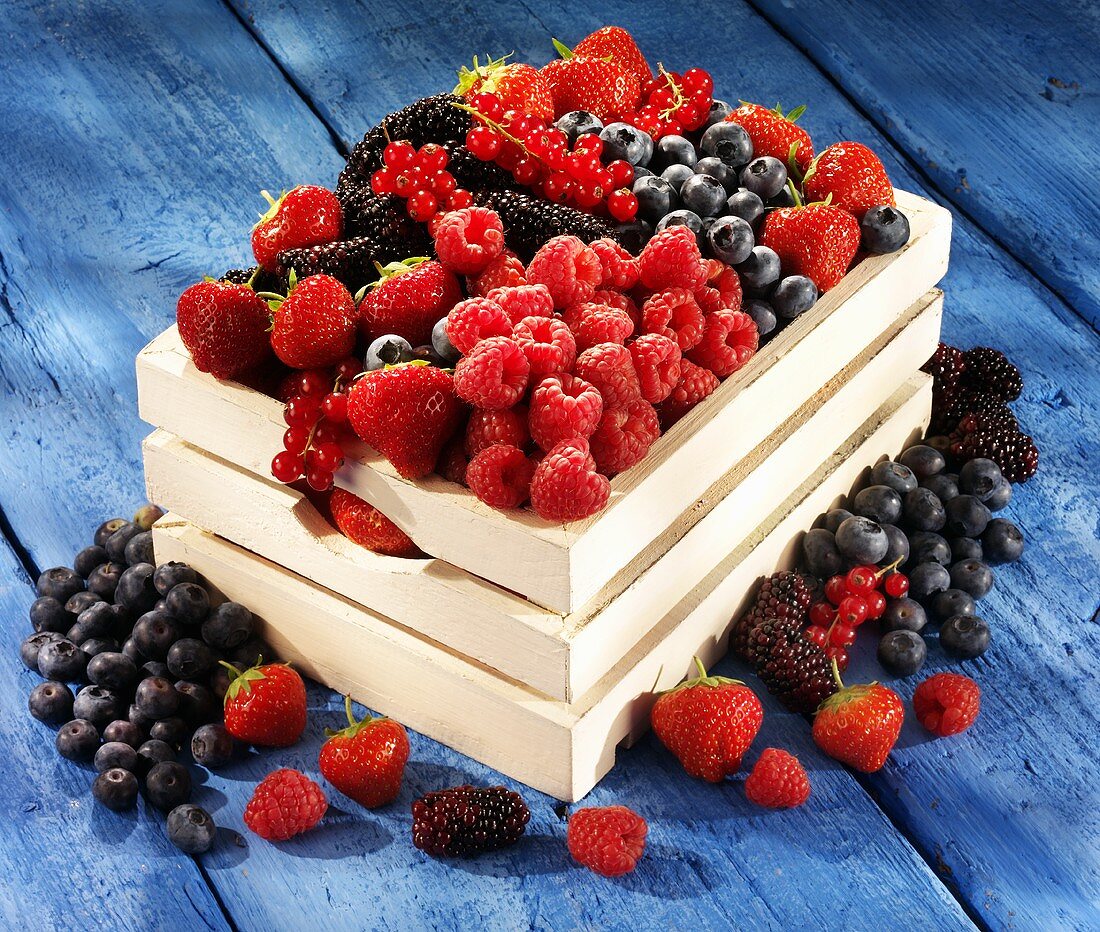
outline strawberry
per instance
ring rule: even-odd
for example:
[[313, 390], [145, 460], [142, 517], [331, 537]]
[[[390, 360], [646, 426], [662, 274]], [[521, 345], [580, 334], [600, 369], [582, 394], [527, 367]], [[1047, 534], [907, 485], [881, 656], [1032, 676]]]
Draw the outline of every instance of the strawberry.
[[[895, 692], [875, 682], [841, 688], [820, 705], [815, 715], [812, 732], [815, 742], [826, 754], [862, 772], [871, 773], [881, 768], [899, 736], [904, 717], [904, 705]], [[840, 683], [839, 674], [834, 660], [834, 678]]]
[[224, 723], [227, 730], [233, 737], [250, 744], [272, 747], [287, 747], [299, 741], [306, 724], [306, 693], [303, 679], [287, 664], [261, 664], [243, 671], [223, 661], [223, 665], [235, 675], [224, 696]]
[[353, 384], [348, 398], [348, 418], [357, 435], [387, 458], [400, 475], [408, 479], [422, 478], [433, 470], [443, 447], [462, 426], [464, 406], [455, 393], [453, 374], [418, 361], [369, 372]]
[[354, 300], [344, 285], [332, 276], [317, 274], [296, 282], [292, 274], [288, 295], [265, 294], [274, 313], [271, 344], [278, 358], [288, 366], [300, 369], [328, 366], [350, 355], [355, 345], [357, 312]]
[[573, 50], [573, 54], [580, 57], [599, 59], [611, 61], [636, 77], [642, 85], [652, 77], [652, 71], [644, 55], [629, 32], [619, 26], [605, 26], [583, 39]]
[[342, 489], [333, 489], [329, 503], [334, 522], [343, 535], [352, 541], [376, 553], [398, 557], [414, 557], [420, 554], [419, 548], [403, 531], [376, 508], [362, 499]]
[[438, 262], [419, 257], [391, 263], [381, 268], [381, 277], [365, 294], [359, 306], [359, 328], [368, 342], [384, 334], [396, 334], [405, 338], [414, 347], [430, 342], [433, 325], [464, 297], [459, 280]]
[[597, 58], [577, 56], [562, 44], [554, 40], [555, 46], [563, 57], [552, 61], [540, 70], [553, 92], [555, 113], [559, 117], [574, 110], [587, 110], [603, 120], [634, 112], [639, 102], [640, 84], [637, 76], [616, 63]]
[[343, 231], [343, 220], [341, 204], [334, 193], [322, 187], [313, 185], [300, 185], [282, 194], [277, 201], [266, 190], [261, 193], [270, 206], [253, 229], [251, 240], [255, 259], [267, 272], [278, 273], [277, 254], [284, 250], [329, 243], [340, 239]]
[[375, 808], [393, 801], [398, 794], [410, 748], [406, 730], [401, 724], [388, 718], [367, 717], [357, 721], [353, 715], [351, 697], [345, 699], [345, 708], [349, 726], [341, 731], [326, 729], [327, 740], [321, 748], [319, 759], [319, 771], [337, 790], [367, 808]]
[[738, 680], [708, 675], [700, 660], [696, 658], [699, 675], [660, 695], [651, 712], [651, 724], [658, 737], [680, 761], [689, 774], [715, 783], [738, 770], [742, 757], [751, 744], [760, 728], [763, 716], [762, 705], [753, 691]]
[[554, 98], [550, 87], [540, 71], [527, 63], [507, 63], [507, 56], [497, 59], [491, 59], [482, 66], [475, 55], [472, 69], [464, 67], [458, 73], [458, 83], [452, 93], [463, 96], [470, 102], [479, 93], [491, 93], [497, 96], [505, 111], [513, 110], [519, 113], [528, 114], [548, 122], [554, 119]]
[[821, 292], [828, 291], [841, 280], [854, 259], [860, 244], [860, 225], [847, 210], [825, 204], [812, 204], [779, 209], [769, 212], [764, 222], [760, 243], [773, 249], [779, 255], [784, 275], [804, 275], [810, 278]]
[[856, 142], [841, 142], [829, 146], [813, 160], [804, 176], [804, 192], [807, 199], [813, 201], [823, 201], [831, 195], [831, 205], [850, 211], [859, 221], [868, 209], [877, 205], [895, 205], [894, 189], [878, 156], [866, 146]]
[[262, 362], [270, 355], [270, 344], [267, 333], [270, 323], [270, 313], [264, 301], [248, 286], [219, 281], [203, 281], [190, 286], [181, 295], [177, 304], [176, 316], [179, 333], [197, 368], [220, 379], [233, 379]]
[[780, 160], [784, 165], [788, 165], [792, 146], [797, 144], [795, 159], [800, 171], [805, 172], [814, 157], [813, 145], [809, 134], [802, 128], [796, 125], [796, 120], [806, 111], [804, 106], [797, 107], [785, 115], [779, 105], [772, 110], [757, 104], [742, 102], [741, 106], [727, 117], [725, 121], [739, 124], [749, 135], [753, 143], [754, 157], [771, 156]]

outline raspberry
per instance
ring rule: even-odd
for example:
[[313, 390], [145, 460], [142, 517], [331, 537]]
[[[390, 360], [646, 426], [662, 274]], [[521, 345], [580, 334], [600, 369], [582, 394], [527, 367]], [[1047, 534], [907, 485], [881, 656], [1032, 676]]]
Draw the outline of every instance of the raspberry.
[[580, 378], [569, 374], [546, 377], [533, 389], [531, 396], [529, 424], [532, 439], [544, 450], [549, 450], [562, 441], [577, 438], [587, 439], [595, 430], [601, 420], [604, 404], [600, 394], [594, 386]]
[[1019, 371], [1001, 351], [988, 347], [976, 347], [963, 354], [965, 369], [961, 381], [969, 387], [993, 396], [1002, 402], [1009, 402], [1018, 398], [1022, 390], [1023, 382]]
[[618, 291], [627, 291], [637, 284], [639, 276], [638, 260], [631, 255], [623, 246], [611, 239], [605, 238], [591, 242], [590, 247], [599, 257], [602, 270], [602, 276], [598, 287]]
[[628, 295], [606, 289], [596, 290], [593, 300], [594, 303], [606, 305], [626, 312], [631, 319], [636, 331], [641, 325], [641, 315], [640, 310], [634, 300]]
[[525, 407], [519, 406], [496, 410], [474, 409], [467, 424], [463, 449], [466, 456], [473, 457], [485, 449], [496, 444], [508, 444], [522, 449], [530, 439], [527, 425], [528, 413]]
[[627, 807], [617, 806], [584, 808], [573, 813], [568, 822], [567, 843], [570, 853], [580, 864], [605, 877], [621, 876], [632, 871], [643, 853], [648, 826], [645, 820]]
[[554, 312], [553, 301], [547, 288], [543, 285], [521, 285], [494, 289], [488, 295], [489, 299], [496, 301], [504, 310], [514, 325], [526, 317], [552, 317]]
[[508, 337], [491, 337], [478, 342], [473, 349], [458, 362], [454, 375], [454, 387], [458, 396], [473, 405], [483, 408], [498, 409], [511, 407], [522, 397], [527, 385], [530, 367], [522, 350], [515, 340]]
[[504, 247], [504, 233], [500, 218], [494, 211], [479, 207], [471, 207], [443, 214], [439, 219], [433, 231], [436, 255], [445, 267], [458, 274], [477, 275], [486, 270], [490, 262], [502, 254]]
[[640, 282], [654, 291], [678, 288], [694, 291], [703, 285], [707, 277], [707, 268], [702, 259], [694, 233], [685, 226], [672, 226], [650, 238], [639, 257]]
[[550, 374], [569, 371], [573, 366], [577, 351], [576, 341], [568, 325], [561, 319], [554, 317], [529, 317], [521, 320], [515, 325], [513, 336], [525, 355], [530, 366], [530, 377], [532, 381]]
[[342, 489], [333, 489], [328, 505], [334, 522], [343, 535], [352, 541], [377, 553], [398, 557], [414, 557], [420, 554], [419, 548], [403, 531], [380, 511], [364, 500]]
[[527, 268], [527, 283], [546, 285], [557, 309], [563, 309], [572, 305], [591, 301], [603, 275], [602, 266], [598, 255], [576, 236], [558, 236], [551, 239], [535, 254]]
[[567, 522], [584, 518], [604, 509], [610, 494], [610, 481], [597, 471], [586, 440], [577, 438], [559, 443], [548, 452], [536, 468], [531, 484], [530, 494], [532, 507], [540, 517], [548, 521]]
[[499, 336], [510, 336], [512, 332], [512, 323], [501, 306], [488, 298], [471, 298], [458, 303], [448, 312], [445, 328], [447, 337], [460, 353], [468, 353], [482, 339]]
[[604, 343], [587, 349], [577, 358], [574, 373], [596, 387], [603, 399], [605, 406], [623, 405], [636, 398], [641, 397], [640, 385], [629, 350], [620, 344]]
[[947, 736], [960, 733], [968, 729], [975, 722], [980, 710], [980, 688], [973, 680], [963, 675], [952, 673], [939, 673], [925, 680], [918, 685], [913, 695], [913, 706], [917, 718], [928, 731], [940, 736]]
[[683, 352], [699, 344], [705, 329], [705, 318], [691, 291], [679, 287], [668, 291], [656, 293], [646, 300], [642, 308], [642, 329], [647, 333], [658, 333], [676, 341]]
[[258, 784], [244, 812], [244, 822], [253, 832], [270, 841], [283, 841], [312, 828], [320, 821], [327, 809], [327, 800], [320, 786], [298, 771], [284, 768], [272, 772]]
[[572, 306], [563, 313], [563, 318], [571, 329], [575, 338], [577, 347], [581, 352], [601, 343], [624, 343], [634, 331], [634, 323], [626, 312], [604, 305], [590, 302]]
[[412, 835], [414, 846], [432, 856], [467, 857], [512, 845], [523, 835], [530, 817], [529, 809], [519, 795], [501, 786], [481, 788], [465, 785], [428, 793], [412, 803]]
[[443, 449], [440, 455], [436, 470], [439, 475], [451, 482], [461, 485], [465, 485], [468, 460], [464, 450], [463, 439], [454, 437]]
[[794, 808], [806, 802], [812, 790], [806, 771], [797, 758], [784, 750], [768, 747], [762, 753], [744, 784], [745, 796], [754, 804], [768, 808]]
[[666, 430], [682, 418], [697, 404], [712, 393], [718, 386], [719, 382], [716, 376], [708, 370], [684, 358], [681, 363], [681, 372], [679, 380], [667, 397], [657, 408], [663, 426]]
[[740, 277], [734, 269], [717, 260], [707, 260], [708, 276], [706, 283], [694, 292], [697, 303], [707, 313], [722, 309], [739, 310], [742, 304], [743, 296]]
[[639, 381], [642, 398], [654, 405], [666, 399], [680, 379], [682, 354], [678, 345], [674, 340], [659, 334], [644, 334], [628, 345]]
[[606, 408], [600, 423], [590, 439], [590, 449], [600, 471], [609, 476], [625, 471], [643, 459], [654, 441], [661, 435], [656, 411], [650, 403], [638, 398], [625, 405]]
[[497, 509], [517, 508], [528, 499], [531, 481], [536, 464], [525, 456], [522, 450], [515, 446], [507, 444], [497, 444], [482, 450], [470, 460], [466, 472], [466, 481], [468, 486], [481, 501]]
[[526, 273], [523, 263], [515, 253], [506, 247], [500, 255], [490, 261], [486, 268], [475, 277], [468, 280], [468, 290], [472, 296], [485, 296], [497, 288], [520, 286], [526, 283]]
[[693, 362], [708, 369], [721, 379], [727, 377], [741, 368], [756, 352], [759, 340], [759, 334], [755, 323], [749, 315], [741, 311], [719, 310], [707, 315], [702, 339], [688, 354], [688, 358]]

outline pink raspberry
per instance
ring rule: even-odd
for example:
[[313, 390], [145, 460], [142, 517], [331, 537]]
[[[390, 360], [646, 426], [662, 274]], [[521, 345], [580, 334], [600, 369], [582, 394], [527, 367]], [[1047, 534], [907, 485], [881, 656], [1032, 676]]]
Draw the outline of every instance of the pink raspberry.
[[642, 308], [642, 327], [645, 332], [662, 334], [676, 341], [682, 351], [687, 351], [701, 340], [705, 325], [704, 315], [691, 292], [680, 287], [668, 291], [657, 293], [646, 300]]
[[446, 333], [451, 342], [460, 353], [467, 353], [480, 341], [489, 337], [500, 336], [510, 336], [512, 332], [512, 323], [501, 306], [488, 298], [470, 298], [455, 305], [448, 313], [445, 327]]
[[566, 372], [572, 369], [577, 354], [577, 346], [573, 333], [565, 321], [555, 317], [529, 317], [518, 321], [513, 331], [513, 337], [522, 349], [530, 365], [530, 377], [532, 381], [553, 373]]
[[466, 472], [468, 460], [464, 450], [464, 441], [462, 437], [455, 437], [444, 447], [437, 462], [436, 472], [445, 479], [460, 485], [466, 485]]
[[598, 473], [586, 440], [577, 438], [559, 443], [550, 450], [536, 468], [530, 487], [531, 504], [538, 515], [548, 521], [565, 522], [577, 520], [591, 515], [605, 508], [610, 492], [610, 483], [606, 477]]
[[719, 385], [719, 379], [708, 370], [691, 362], [684, 358], [681, 363], [681, 373], [680, 380], [666, 399], [658, 405], [657, 410], [663, 427], [666, 431], [686, 414], [697, 404], [712, 393]]
[[467, 457], [473, 457], [488, 447], [498, 444], [507, 444], [521, 448], [525, 447], [530, 438], [527, 425], [528, 411], [526, 407], [518, 405], [510, 408], [492, 410], [486, 409], [476, 409], [472, 411], [466, 429], [464, 441], [464, 451]]
[[623, 246], [611, 239], [605, 238], [591, 242], [590, 247], [599, 257], [602, 269], [602, 278], [598, 287], [620, 291], [628, 290], [637, 284], [639, 276], [638, 260], [629, 253]]
[[457, 364], [454, 375], [454, 388], [459, 397], [477, 407], [495, 409], [510, 408], [521, 398], [527, 386], [529, 371], [529, 365], [523, 351], [515, 341], [508, 337], [491, 337], [481, 341], [465, 356]]
[[632, 341], [628, 346], [639, 380], [642, 398], [655, 405], [667, 398], [680, 378], [682, 354], [677, 342], [661, 334], [645, 334]]
[[601, 289], [596, 292], [593, 299], [594, 303], [610, 306], [627, 313], [634, 324], [635, 332], [639, 329], [641, 322], [641, 316], [639, 307], [629, 295], [605, 289]]
[[595, 387], [581, 378], [568, 374], [545, 377], [532, 391], [530, 404], [529, 427], [532, 439], [544, 450], [549, 450], [562, 441], [575, 438], [588, 438], [600, 422], [604, 405], [602, 397]]
[[606, 406], [623, 405], [641, 396], [641, 389], [629, 350], [620, 344], [606, 343], [597, 345], [581, 353], [576, 362], [574, 373], [594, 385], [602, 397]]
[[502, 253], [490, 262], [483, 271], [476, 276], [467, 280], [469, 294], [473, 296], [486, 296], [496, 288], [520, 286], [526, 283], [526, 274], [524, 265], [517, 255], [506, 247]]
[[591, 452], [600, 471], [609, 476], [625, 471], [642, 460], [648, 452], [652, 444], [661, 434], [657, 412], [651, 404], [641, 399], [636, 399], [626, 405], [613, 407], [605, 409], [601, 422], [590, 439]]
[[532, 478], [537, 465], [517, 447], [507, 444], [497, 444], [481, 450], [469, 463], [466, 472], [467, 485], [481, 501], [497, 509], [517, 508], [528, 499]]
[[707, 260], [708, 274], [706, 283], [694, 292], [695, 299], [705, 313], [709, 313], [720, 309], [739, 310], [742, 304], [743, 296], [740, 277], [734, 269], [717, 260]]
[[643, 249], [639, 257], [640, 280], [643, 285], [655, 291], [676, 288], [683, 288], [693, 292], [706, 281], [707, 269], [702, 259], [694, 233], [687, 226], [677, 225], [666, 229], [652, 237]]
[[514, 324], [526, 317], [552, 317], [554, 312], [553, 301], [547, 288], [543, 285], [528, 285], [523, 285], [495, 289], [487, 295], [491, 300], [495, 300], [505, 311]]
[[702, 339], [687, 355], [691, 361], [711, 371], [719, 378], [725, 378], [740, 369], [756, 352], [759, 340], [756, 324], [749, 315], [740, 311], [720, 310], [707, 315], [705, 328]]
[[603, 274], [599, 256], [576, 236], [557, 236], [546, 242], [533, 257], [527, 268], [527, 280], [529, 284], [543, 284], [548, 288], [556, 308], [561, 309], [591, 300]]
[[445, 213], [435, 225], [433, 231], [436, 255], [445, 267], [456, 273], [466, 275], [477, 275], [485, 270], [491, 261], [502, 254], [504, 247], [504, 235], [502, 223], [495, 211], [479, 207], [472, 207]]
[[575, 337], [578, 349], [582, 352], [600, 343], [624, 343], [633, 333], [634, 325], [627, 312], [608, 306], [590, 302], [569, 307], [563, 314], [563, 318], [570, 327]]

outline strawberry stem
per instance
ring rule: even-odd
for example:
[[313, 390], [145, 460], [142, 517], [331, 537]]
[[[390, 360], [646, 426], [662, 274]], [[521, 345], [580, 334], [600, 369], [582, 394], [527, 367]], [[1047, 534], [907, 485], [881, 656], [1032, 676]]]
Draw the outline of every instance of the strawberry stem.
[[834, 657], [830, 659], [831, 670], [833, 678], [839, 690], [845, 689], [844, 684], [841, 678], [836, 658]]

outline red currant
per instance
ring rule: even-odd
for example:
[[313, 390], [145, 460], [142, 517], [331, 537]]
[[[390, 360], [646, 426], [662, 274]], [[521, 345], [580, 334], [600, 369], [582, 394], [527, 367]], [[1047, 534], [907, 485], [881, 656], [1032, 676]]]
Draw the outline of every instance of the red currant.
[[341, 392], [332, 392], [325, 397], [322, 403], [322, 409], [325, 416], [328, 420], [337, 423], [341, 423], [347, 420], [347, 395]]
[[446, 168], [449, 161], [449, 155], [446, 149], [436, 143], [428, 143], [421, 147], [416, 156], [416, 164], [428, 174], [439, 172]]
[[802, 632], [804, 638], [821, 647], [825, 646], [828, 640], [829, 633], [827, 628], [816, 625], [811, 625]]
[[822, 601], [814, 604], [811, 608], [809, 614], [811, 624], [827, 628], [833, 621], [836, 617], [837, 612], [836, 607], [827, 601]]
[[695, 104], [689, 102], [681, 105], [676, 112], [676, 117], [686, 128], [691, 129], [695, 128], [701, 121], [704, 115]]
[[555, 172], [548, 177], [543, 185], [543, 192], [547, 199], [556, 203], [563, 203], [570, 195], [574, 183], [565, 172]]
[[499, 98], [495, 94], [483, 92], [474, 96], [470, 103], [471, 106], [481, 114], [494, 122], [498, 122], [504, 117], [504, 108]]
[[410, 169], [402, 172], [396, 176], [394, 184], [396, 194], [404, 198], [410, 198], [421, 186], [420, 177], [418, 172]]
[[336, 424], [326, 421], [322, 421], [317, 427], [314, 433], [314, 445], [319, 446], [325, 443], [338, 441], [340, 434], [340, 427]]
[[880, 618], [886, 609], [886, 599], [882, 592], [877, 590], [873, 590], [864, 597], [868, 607], [868, 619], [875, 619]]
[[513, 175], [518, 182], [525, 185], [531, 185], [537, 182], [542, 172], [541, 166], [535, 158], [528, 157], [520, 160], [513, 169]]
[[448, 195], [456, 189], [457, 183], [452, 174], [446, 171], [440, 171], [433, 176], [431, 180], [431, 192], [437, 196], [444, 196]]
[[471, 129], [466, 135], [466, 146], [473, 155], [483, 161], [491, 161], [500, 154], [502, 143], [502, 138], [498, 132], [486, 125], [478, 125]]
[[674, 96], [672, 91], [667, 85], [655, 91], [651, 96], [649, 102], [659, 111], [663, 111], [669, 109], [672, 105], [674, 101]]
[[313, 464], [316, 469], [326, 472], [333, 472], [342, 465], [344, 457], [342, 448], [336, 443], [328, 442], [320, 445], [316, 451], [316, 457]]
[[841, 601], [838, 607], [838, 623], [842, 626], [850, 626], [854, 628], [864, 622], [868, 616], [868, 603], [864, 598], [858, 595], [849, 595]]
[[690, 68], [684, 72], [681, 83], [683, 87], [686, 91], [702, 91], [710, 95], [713, 91], [713, 80], [710, 74], [705, 70], [698, 68]]
[[531, 115], [518, 113], [510, 113], [505, 120], [509, 133], [519, 139], [526, 139], [529, 134], [537, 130], [542, 128], [543, 124], [535, 117]]
[[316, 418], [316, 409], [310, 402], [309, 396], [295, 396], [288, 401], [284, 407], [284, 421], [291, 427], [311, 427]]
[[409, 216], [419, 222], [427, 222], [438, 212], [438, 202], [435, 196], [428, 191], [421, 190], [414, 193], [408, 198], [407, 209]]
[[383, 161], [387, 167], [402, 171], [413, 166], [416, 159], [416, 152], [411, 143], [402, 140], [388, 143], [383, 152]]
[[613, 192], [607, 197], [607, 208], [612, 217], [618, 221], [624, 223], [632, 221], [636, 216], [638, 208], [638, 202], [636, 196], [630, 191], [624, 188]]
[[395, 177], [394, 172], [387, 168], [385, 168], [374, 172], [371, 178], [371, 187], [374, 193], [381, 195], [392, 194], [395, 192]]
[[877, 588], [878, 583], [877, 568], [872, 566], [857, 566], [848, 572], [846, 579], [847, 590], [851, 593], [857, 595], [863, 595]]
[[847, 669], [849, 662], [849, 654], [844, 648], [831, 645], [825, 648], [825, 654], [831, 660], [835, 660], [839, 671], [842, 672]]
[[574, 190], [574, 196], [577, 204], [583, 208], [590, 208], [594, 207], [603, 200], [602, 191], [587, 184], [577, 184]]
[[349, 381], [363, 371], [362, 363], [359, 359], [349, 356], [337, 363], [335, 370], [336, 378], [345, 383]]
[[332, 381], [325, 370], [305, 370], [299, 378], [298, 389], [301, 395], [312, 396], [326, 393], [329, 389]]
[[322, 470], [314, 468], [309, 470], [306, 475], [306, 481], [309, 486], [316, 491], [321, 492], [327, 491], [333, 487], [333, 476], [331, 472], [326, 472]]
[[607, 165], [607, 170], [610, 172], [612, 181], [611, 187], [618, 188], [628, 187], [634, 179], [634, 167], [628, 162], [624, 160], [615, 160]]
[[832, 577], [826, 582], [824, 591], [826, 596], [831, 603], [838, 606], [841, 602], [848, 594], [848, 590], [845, 581], [845, 577], [841, 575], [837, 575]]
[[274, 456], [271, 467], [271, 471], [274, 478], [283, 483], [290, 483], [301, 477], [302, 471], [302, 460], [300, 455], [295, 455], [285, 450]]
[[449, 211], [464, 209], [470, 207], [473, 201], [472, 194], [467, 190], [458, 188], [445, 199], [444, 204], [445, 209]]
[[283, 445], [285, 450], [300, 457], [305, 450], [310, 438], [310, 431], [304, 427], [288, 427], [283, 436]]
[[855, 627], [843, 624], [837, 624], [830, 629], [829, 634], [829, 642], [831, 646], [845, 648], [850, 646], [855, 643], [857, 633]]
[[888, 596], [897, 599], [905, 597], [909, 590], [909, 580], [907, 576], [899, 572], [894, 572], [886, 578], [883, 588]]
[[578, 137], [574, 146], [574, 152], [585, 152], [599, 157], [603, 153], [604, 144], [603, 140], [597, 135], [593, 133], [588, 133]]

